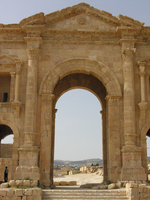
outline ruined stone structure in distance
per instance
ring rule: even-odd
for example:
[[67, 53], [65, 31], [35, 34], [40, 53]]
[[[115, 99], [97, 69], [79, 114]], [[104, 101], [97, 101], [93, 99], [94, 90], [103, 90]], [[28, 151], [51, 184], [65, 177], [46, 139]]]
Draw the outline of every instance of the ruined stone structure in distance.
[[110, 180], [114, 182], [118, 180], [147, 180], [147, 152], [146, 135], [150, 135], [150, 58], [150, 27], [145, 27], [144, 24], [129, 17], [120, 15], [116, 18], [107, 12], [96, 9], [85, 3], [83, 3], [49, 14], [40, 13], [24, 19], [18, 24], [14, 24], [6, 25], [0, 24], [0, 139], [2, 139], [7, 135], [14, 133], [14, 138], [12, 158], [12, 175], [11, 179], [24, 179], [28, 178], [41, 181], [44, 185], [49, 186], [53, 183], [53, 174], [54, 150], [56, 102], [63, 93], [74, 88], [81, 88], [89, 90], [98, 98], [102, 105], [103, 145], [104, 180]]

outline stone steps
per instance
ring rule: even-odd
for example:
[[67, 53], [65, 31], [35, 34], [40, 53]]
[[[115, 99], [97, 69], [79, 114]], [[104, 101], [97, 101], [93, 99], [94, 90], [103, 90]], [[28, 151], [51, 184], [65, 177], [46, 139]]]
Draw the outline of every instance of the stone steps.
[[53, 200], [64, 199], [69, 200], [82, 199], [87, 200], [91, 199], [108, 200], [125, 200], [129, 199], [126, 195], [126, 191], [125, 189], [107, 190], [96, 190], [88, 189], [90, 190], [84, 189], [52, 189], [50, 190], [43, 190], [42, 193], [42, 200]]

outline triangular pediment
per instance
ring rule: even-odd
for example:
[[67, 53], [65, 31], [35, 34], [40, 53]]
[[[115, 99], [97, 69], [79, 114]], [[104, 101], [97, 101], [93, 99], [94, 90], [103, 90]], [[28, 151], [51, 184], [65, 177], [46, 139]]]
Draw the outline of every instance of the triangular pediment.
[[109, 30], [108, 26], [109, 26], [111, 30], [111, 27], [126, 26], [133, 26], [139, 27], [143, 26], [143, 23], [126, 16], [118, 15], [118, 17], [113, 16], [112, 14], [102, 10], [99, 10], [85, 3], [80, 3], [80, 4], [70, 7], [48, 14], [44, 16], [44, 13], [41, 13], [34, 15], [22, 20], [20, 23], [21, 26], [32, 25], [46, 24], [48, 26], [54, 28], [64, 28], [68, 26], [66, 25], [75, 26], [82, 25], [86, 26], [86, 25], [90, 26], [90, 30], [94, 25], [96, 30], [98, 27], [96, 26], [102, 26], [102, 28], [107, 27]]
[[16, 65], [16, 63], [18, 63], [22, 64], [22, 62], [16, 58], [14, 58], [10, 56], [3, 54], [5, 55], [0, 55], [0, 65]]
[[15, 65], [16, 63], [15, 64], [15, 59], [9, 56], [5, 55], [1, 55], [0, 58], [0, 64], [11, 64]]

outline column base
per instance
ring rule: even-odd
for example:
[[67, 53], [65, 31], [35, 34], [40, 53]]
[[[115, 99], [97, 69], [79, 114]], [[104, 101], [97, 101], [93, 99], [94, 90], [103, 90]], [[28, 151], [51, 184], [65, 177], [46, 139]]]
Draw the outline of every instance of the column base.
[[19, 165], [16, 169], [14, 176], [15, 179], [23, 179], [21, 180], [27, 179], [36, 180], [40, 180], [40, 174], [38, 164], [38, 154], [39, 150], [37, 146], [23, 146], [17, 150], [19, 150]]
[[14, 175], [15, 180], [21, 180], [19, 179], [24, 180], [26, 179], [29, 180], [27, 179], [32, 180], [40, 180], [40, 178], [39, 167], [34, 167], [22, 166], [18, 166], [16, 169], [16, 171]]
[[142, 168], [125, 168], [123, 167], [121, 171], [121, 181], [146, 181], [147, 179], [145, 171], [145, 169], [141, 167]]
[[50, 187], [51, 183], [50, 182], [50, 174], [48, 173], [41, 173], [40, 183], [41, 181], [45, 187]]
[[123, 146], [122, 152], [123, 166], [121, 170], [121, 180], [124, 181], [146, 181], [147, 179], [146, 173], [144, 168], [142, 166], [141, 152], [141, 148], [134, 145]]

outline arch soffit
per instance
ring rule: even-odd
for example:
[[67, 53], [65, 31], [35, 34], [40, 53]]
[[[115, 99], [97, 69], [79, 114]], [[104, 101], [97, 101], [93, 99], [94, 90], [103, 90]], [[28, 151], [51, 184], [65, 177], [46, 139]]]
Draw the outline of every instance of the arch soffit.
[[11, 121], [10, 120], [6, 120], [0, 119], [0, 124], [2, 124], [8, 126], [12, 129], [14, 136], [14, 138], [19, 138], [19, 133], [18, 129], [15, 124]]
[[114, 73], [106, 66], [104, 65], [100, 62], [88, 59], [87, 59], [75, 58], [77, 59], [72, 59], [66, 60], [54, 66], [45, 76], [42, 81], [39, 92], [40, 95], [45, 94], [52, 94], [55, 86], [59, 80], [66, 76], [70, 74], [77, 73], [83, 73], [87, 74], [92, 75], [101, 81], [105, 87], [107, 91], [108, 95], [113, 96], [117, 96], [121, 97], [122, 95], [121, 88], [118, 80]]
[[143, 127], [141, 131], [141, 137], [142, 139], [146, 138], [146, 134], [150, 128], [150, 122], [146, 123]]

